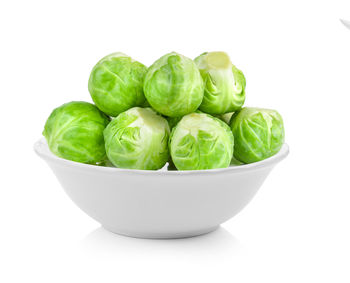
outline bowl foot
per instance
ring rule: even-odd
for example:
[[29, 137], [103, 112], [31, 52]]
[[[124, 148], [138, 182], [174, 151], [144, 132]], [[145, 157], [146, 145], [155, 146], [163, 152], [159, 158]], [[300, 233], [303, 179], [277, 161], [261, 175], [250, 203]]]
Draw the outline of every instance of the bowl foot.
[[103, 228], [111, 232], [119, 235], [131, 237], [135, 238], [152, 239], [176, 239], [193, 237], [203, 235], [211, 232], [216, 230], [219, 226], [220, 225], [212, 227], [198, 230], [194, 230], [183, 232], [150, 232], [127, 231], [121, 230], [120, 230], [103, 226]]

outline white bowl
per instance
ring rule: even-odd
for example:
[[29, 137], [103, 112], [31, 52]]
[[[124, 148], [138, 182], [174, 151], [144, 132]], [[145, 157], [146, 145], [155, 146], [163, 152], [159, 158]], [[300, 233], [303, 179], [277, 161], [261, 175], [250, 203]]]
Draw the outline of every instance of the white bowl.
[[286, 143], [277, 154], [265, 160], [250, 164], [220, 169], [189, 171], [166, 171], [166, 169], [157, 171], [134, 170], [95, 166], [75, 162], [59, 158], [50, 152], [45, 139], [40, 139], [34, 146], [35, 152], [46, 161], [71, 199], [88, 215], [99, 222], [109, 231], [128, 236], [146, 238], [177, 238], [195, 236], [213, 231], [222, 223], [233, 217], [248, 204], [262, 184], [274, 166], [288, 155], [289, 149]]

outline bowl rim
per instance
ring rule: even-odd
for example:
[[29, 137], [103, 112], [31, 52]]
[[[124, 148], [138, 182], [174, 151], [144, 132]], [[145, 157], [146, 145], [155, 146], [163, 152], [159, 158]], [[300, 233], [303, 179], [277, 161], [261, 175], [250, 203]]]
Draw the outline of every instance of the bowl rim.
[[267, 167], [272, 166], [276, 164], [285, 158], [289, 153], [289, 148], [288, 144], [284, 143], [281, 148], [279, 152], [272, 156], [264, 160], [253, 163], [236, 166], [230, 166], [226, 168], [211, 169], [203, 170], [184, 170], [180, 171], [174, 170], [175, 171], [159, 170], [150, 170], [128, 169], [113, 167], [98, 166], [89, 164], [81, 163], [61, 158], [53, 154], [50, 150], [47, 143], [45, 138], [41, 138], [36, 142], [35, 142], [33, 147], [36, 154], [42, 158], [47, 161], [51, 161], [57, 164], [68, 167], [73, 167], [84, 170], [91, 170], [96, 172], [111, 173], [124, 173], [140, 175], [184, 175], [191, 175], [212, 174], [232, 172], [236, 173], [240, 173], [250, 171]]

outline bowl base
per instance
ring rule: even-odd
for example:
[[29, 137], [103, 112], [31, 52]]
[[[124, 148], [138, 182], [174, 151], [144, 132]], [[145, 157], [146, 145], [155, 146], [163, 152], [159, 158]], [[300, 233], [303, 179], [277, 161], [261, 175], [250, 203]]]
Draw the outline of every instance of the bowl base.
[[146, 233], [141, 232], [125, 231], [107, 227], [105, 226], [102, 227], [110, 232], [120, 235], [129, 237], [147, 239], [176, 239], [193, 237], [203, 235], [214, 231], [219, 228], [220, 225], [212, 227], [198, 230], [194, 230], [183, 232], [167, 232], [161, 233], [163, 232], [154, 233], [144, 232]]

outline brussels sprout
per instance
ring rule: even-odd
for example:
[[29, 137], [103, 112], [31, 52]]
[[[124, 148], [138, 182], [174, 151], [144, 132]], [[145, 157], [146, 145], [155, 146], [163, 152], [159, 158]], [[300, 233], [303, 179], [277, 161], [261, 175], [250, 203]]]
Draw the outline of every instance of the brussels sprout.
[[202, 80], [198, 69], [193, 61], [185, 56], [172, 52], [160, 58], [150, 66], [145, 77], [144, 84], [144, 92], [148, 102], [157, 112], [170, 117], [176, 117], [185, 115], [194, 111], [198, 108], [202, 101], [204, 88]]
[[204, 53], [196, 58], [194, 60], [199, 69], [204, 82], [204, 97], [202, 103], [199, 108], [201, 111], [211, 114], [222, 114], [235, 111], [242, 107], [245, 100], [245, 90], [246, 82], [243, 73], [232, 64], [228, 55], [223, 52], [210, 52], [208, 53]]
[[46, 122], [43, 133], [50, 149], [54, 154], [62, 158], [78, 162], [93, 164], [97, 164], [104, 161], [106, 156], [103, 135], [103, 131], [109, 122], [109, 118], [94, 105], [86, 102], [69, 102], [53, 110]]
[[104, 132], [106, 152], [109, 159], [116, 167], [122, 168], [148, 170], [156, 170], [162, 168], [168, 160], [168, 139], [170, 131], [167, 121], [150, 108], [146, 108], [134, 107], [118, 115], [106, 128]]
[[228, 167], [232, 158], [233, 153], [234, 139], [229, 126], [222, 121], [207, 114], [203, 113], [194, 113], [184, 116], [178, 124], [173, 129], [171, 133], [169, 142], [170, 146], [170, 153], [173, 161], [177, 169], [182, 170], [195, 170], [221, 168]]
[[114, 117], [132, 107], [144, 105], [145, 99], [143, 92], [143, 82], [147, 69], [144, 65], [136, 61], [122, 53], [113, 53], [100, 60], [94, 67], [90, 75], [88, 86], [89, 91], [94, 102], [99, 109], [110, 116]]
[[282, 118], [277, 111], [268, 109], [252, 108], [245, 107], [240, 111], [235, 113], [231, 119], [230, 125], [235, 139], [234, 154], [235, 158], [245, 163], [250, 163], [259, 161], [267, 158], [277, 153], [284, 143], [284, 127]]

